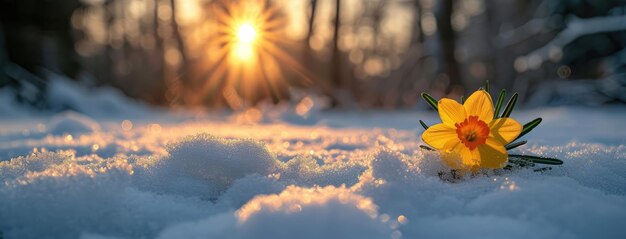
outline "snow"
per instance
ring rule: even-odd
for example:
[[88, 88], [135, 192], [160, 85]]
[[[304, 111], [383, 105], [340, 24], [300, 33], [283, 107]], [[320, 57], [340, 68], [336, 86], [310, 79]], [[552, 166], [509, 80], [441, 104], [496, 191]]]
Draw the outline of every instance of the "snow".
[[133, 116], [149, 114], [156, 110], [150, 108], [139, 102], [126, 98], [119, 90], [109, 87], [102, 87], [91, 89], [85, 89], [85, 87], [70, 80], [54, 74], [52, 81], [48, 84], [47, 97], [50, 105], [53, 109], [68, 110], [72, 110], [84, 113], [88, 115], [100, 117], [109, 117], [113, 115]]
[[167, 146], [169, 156], [160, 160], [150, 168], [148, 184], [166, 192], [182, 195], [202, 195], [202, 198], [215, 199], [224, 191], [230, 187], [236, 180], [252, 174], [267, 175], [276, 172], [281, 165], [262, 143], [253, 140], [239, 139], [223, 139], [203, 133], [184, 138]]
[[390, 234], [391, 229], [383, 223], [377, 220], [378, 213], [377, 208], [371, 199], [355, 193], [344, 187], [337, 188], [333, 186], [306, 188], [302, 188], [294, 186], [289, 186], [279, 194], [257, 196], [240, 208], [236, 213], [240, 231], [247, 238], [252, 238], [256, 236], [263, 238], [269, 238], [278, 233], [277, 237], [286, 238], [298, 237], [303, 238], [328, 238], [332, 237], [341, 238], [351, 237], [356, 238], [380, 238]]
[[[84, 100], [89, 93], [66, 82], [67, 94], [57, 102], [71, 111], [41, 113], [3, 101], [0, 106], [12, 110], [2, 112], [0, 135], [0, 234], [3, 238], [417, 238], [626, 238], [626, 202], [626, 134], [620, 130], [626, 116], [624, 106], [605, 106], [593, 108], [567, 107], [524, 109], [514, 112], [513, 117], [524, 123], [540, 115], [545, 120], [536, 130], [524, 137], [531, 143], [511, 151], [517, 154], [533, 154], [560, 158], [566, 163], [535, 173], [534, 168], [490, 171], [456, 180], [442, 180], [439, 173], [446, 170], [435, 152], [421, 150], [419, 118], [432, 125], [438, 121], [437, 114], [425, 111], [320, 111], [315, 100], [307, 100], [286, 108], [264, 108], [232, 113], [165, 112], [130, 102], [118, 93], [99, 91], [99, 96]], [[306, 114], [294, 108], [306, 101]], [[107, 102], [119, 102], [113, 107], [104, 107]]]
[[16, 117], [17, 116], [26, 115], [28, 114], [28, 110], [23, 107], [16, 106], [17, 102], [13, 96], [13, 92], [10, 89], [6, 88], [0, 88], [0, 118]]
[[36, 153], [0, 164], [4, 184], [0, 192], [0, 219], [5, 237], [16, 238], [75, 237], [84, 233], [99, 233], [115, 236], [135, 237], [150, 235], [153, 230], [182, 219], [199, 218], [214, 209], [212, 205], [205, 204], [197, 198], [187, 198], [174, 195], [161, 195], [150, 192], [140, 191], [132, 187], [133, 167], [123, 158], [102, 159], [96, 156], [78, 157], [71, 151]]
[[210, 218], [199, 222], [185, 223], [166, 229], [158, 238], [204, 238], [208, 237], [247, 238], [364, 238], [383, 238], [391, 236], [393, 232], [389, 222], [378, 220], [377, 208], [371, 199], [355, 193], [346, 187], [336, 187], [332, 186], [305, 188], [294, 186], [288, 186], [280, 194], [260, 195], [252, 199], [235, 212]]
[[91, 134], [100, 130], [99, 124], [90, 118], [74, 112], [69, 111], [67, 112], [61, 113], [54, 116], [49, 124], [50, 128], [47, 132], [53, 135], [71, 135], [78, 136], [84, 134]]

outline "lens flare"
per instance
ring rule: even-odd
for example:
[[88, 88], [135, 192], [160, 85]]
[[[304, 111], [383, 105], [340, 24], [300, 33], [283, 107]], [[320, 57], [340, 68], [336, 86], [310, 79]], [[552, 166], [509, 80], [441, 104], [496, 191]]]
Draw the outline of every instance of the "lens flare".
[[[285, 36], [286, 19], [277, 4], [267, 0], [247, 0], [233, 1], [223, 0], [213, 2], [212, 8], [211, 21], [206, 21], [206, 27], [196, 27], [199, 47], [205, 48], [207, 54], [195, 62], [197, 66], [197, 72], [187, 73], [197, 76], [187, 84], [183, 100], [190, 104], [202, 104], [206, 102], [215, 102], [215, 104], [226, 105], [234, 109], [240, 109], [268, 98], [275, 102], [288, 97], [290, 84], [297, 85], [311, 85], [310, 74], [292, 55], [298, 51], [297, 45]], [[217, 31], [212, 31], [203, 32], [203, 29], [217, 29]]]
[[252, 44], [243, 42], [235, 43], [233, 47], [232, 52], [234, 56], [237, 60], [246, 61], [247, 61], [251, 60], [254, 55], [255, 51], [255, 50]]
[[238, 27], [237, 34], [236, 36], [239, 42], [244, 43], [250, 44], [254, 43], [257, 37], [257, 31], [254, 26], [250, 23], [243, 23]]
[[250, 22], [246, 22], [241, 24], [236, 27], [236, 31], [233, 37], [232, 42], [233, 40], [232, 46], [231, 53], [235, 60], [243, 62], [250, 62], [253, 58], [256, 52], [255, 45], [258, 38], [258, 31], [254, 24]]

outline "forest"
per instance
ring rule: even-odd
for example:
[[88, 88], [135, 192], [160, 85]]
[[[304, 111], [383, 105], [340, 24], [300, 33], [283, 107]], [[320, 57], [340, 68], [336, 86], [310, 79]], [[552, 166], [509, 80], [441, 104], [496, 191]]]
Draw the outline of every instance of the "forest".
[[[419, 99], [419, 92], [430, 91], [433, 95], [457, 98], [489, 82], [494, 87], [520, 92], [520, 102], [530, 106], [570, 104], [599, 105], [625, 102], [626, 26], [626, 0], [566, 0], [558, 1], [536, 0], [365, 0], [240, 0], [68, 0], [62, 1], [2, 0], [0, 14], [0, 87], [9, 88], [19, 102], [43, 109], [51, 108], [46, 98], [47, 84], [54, 78], [67, 78], [89, 87], [110, 86], [117, 88], [130, 97], [164, 107], [197, 107], [241, 109], [264, 103], [275, 104], [284, 101], [298, 101], [309, 94], [325, 98], [329, 107], [386, 108], [426, 107]], [[240, 39], [242, 23], [249, 28], [248, 39]]]

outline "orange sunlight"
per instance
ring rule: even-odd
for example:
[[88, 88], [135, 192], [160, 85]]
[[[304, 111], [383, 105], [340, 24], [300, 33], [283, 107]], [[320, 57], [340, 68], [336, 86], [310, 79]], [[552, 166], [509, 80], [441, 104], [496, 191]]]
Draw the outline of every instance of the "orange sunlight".
[[252, 23], [243, 23], [238, 27], [237, 34], [237, 40], [243, 43], [253, 43], [256, 39], [257, 35], [257, 31], [255, 27], [254, 27]]
[[236, 34], [233, 38], [234, 42], [232, 53], [238, 60], [243, 61], [249, 61], [253, 56], [255, 52], [255, 44], [257, 39], [258, 31], [252, 23], [246, 22], [241, 24], [237, 27]]
[[201, 102], [208, 98], [222, 98], [233, 110], [245, 107], [244, 102], [255, 102], [268, 96], [274, 100], [283, 98], [287, 95], [289, 85], [282, 71], [287, 69], [304, 76], [305, 69], [292, 57], [292, 53], [287, 50], [289, 45], [294, 43], [289, 41], [284, 32], [287, 22], [285, 15], [281, 12], [279, 7], [264, 0], [245, 0], [233, 2], [224, 1], [214, 6], [213, 11], [215, 19], [215, 26], [218, 30], [203, 47], [207, 49], [208, 56], [203, 64], [205, 69], [209, 69], [208, 78], [200, 79], [200, 87], [191, 88], [192, 102]]

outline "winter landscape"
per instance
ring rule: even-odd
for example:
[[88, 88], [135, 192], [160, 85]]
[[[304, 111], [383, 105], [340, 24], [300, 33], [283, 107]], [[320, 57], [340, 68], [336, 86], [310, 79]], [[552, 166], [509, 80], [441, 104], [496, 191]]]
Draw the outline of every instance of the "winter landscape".
[[[468, 238], [626, 238], [626, 1], [470, 0], [293, 0], [184, 0], [69, 0], [56, 2], [25, 0], [0, 2], [0, 238], [220, 238], [231, 239], [266, 238], [353, 238], [357, 239]], [[501, 152], [483, 152], [500, 139]], [[453, 136], [446, 144], [440, 142], [444, 130]], [[462, 154], [449, 161], [453, 152], [468, 152], [469, 162]], [[497, 158], [505, 161], [487, 166]], [[436, 97], [433, 102], [422, 91]]]
[[622, 225], [626, 216], [626, 135], [620, 130], [626, 118], [626, 108], [612, 106], [592, 108], [554, 107], [519, 111], [514, 116], [523, 121], [541, 115], [545, 119], [539, 130], [524, 137], [533, 143], [513, 150], [518, 153], [558, 157], [564, 161], [563, 165], [539, 172], [526, 168], [495, 172], [452, 183], [440, 179], [438, 172], [446, 169], [436, 153], [419, 148], [422, 130], [416, 119], [434, 123], [439, 120], [435, 112], [421, 111], [321, 112], [313, 106], [303, 115], [296, 114], [292, 108], [246, 111], [236, 114], [187, 114], [183, 112], [164, 112], [149, 108], [107, 92], [82, 92], [73, 88], [74, 96], [59, 92], [67, 97], [65, 102], [88, 114], [69, 111], [53, 114], [32, 113], [3, 103], [0, 139], [0, 173], [3, 183], [0, 192], [0, 228], [5, 238], [77, 237], [86, 238], [433, 238], [446, 237], [481, 238], [622, 238], [626, 233]]

